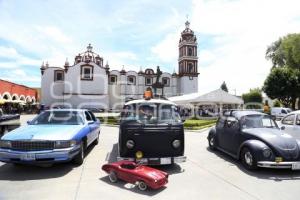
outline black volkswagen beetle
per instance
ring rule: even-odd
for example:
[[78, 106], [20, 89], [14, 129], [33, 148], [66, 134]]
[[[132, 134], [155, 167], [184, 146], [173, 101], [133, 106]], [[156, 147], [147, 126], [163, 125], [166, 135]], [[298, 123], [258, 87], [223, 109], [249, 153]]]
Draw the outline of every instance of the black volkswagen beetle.
[[216, 126], [210, 130], [207, 139], [211, 150], [215, 150], [217, 149], [237, 159], [240, 159], [242, 163], [247, 169], [252, 170], [257, 169], [257, 167], [272, 168], [285, 168], [295, 170], [300, 170], [300, 142], [291, 136], [279, 129], [275, 121], [268, 115], [259, 112], [251, 111], [231, 111], [230, 114], [222, 116], [218, 119]]

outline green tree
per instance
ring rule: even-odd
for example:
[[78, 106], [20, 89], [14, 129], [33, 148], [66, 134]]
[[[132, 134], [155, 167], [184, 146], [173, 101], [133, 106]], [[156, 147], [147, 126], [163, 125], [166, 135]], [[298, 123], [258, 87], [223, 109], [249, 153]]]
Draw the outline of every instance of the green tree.
[[226, 84], [225, 81], [224, 81], [220, 87], [223, 91], [228, 92], [228, 89]]
[[279, 100], [277, 98], [273, 103], [273, 107], [281, 107], [281, 104]]
[[288, 35], [282, 38], [281, 38], [270, 45], [267, 49], [266, 54], [266, 58], [271, 60], [273, 64], [273, 67], [289, 67], [295, 69], [300, 69], [300, 34], [288, 34]]
[[283, 67], [281, 68], [273, 68], [270, 73], [266, 79], [264, 83], [263, 90], [270, 98], [275, 99], [275, 98], [282, 102], [284, 106], [289, 107], [291, 106], [294, 110], [295, 106], [296, 100], [299, 95], [300, 91], [299, 92], [300, 85], [299, 81], [300, 75], [299, 70], [292, 69], [287, 67]]
[[249, 108], [260, 108], [262, 107], [256, 104], [261, 104], [263, 99], [261, 91], [259, 88], [255, 88], [253, 89], [249, 89], [251, 90], [247, 93], [244, 93], [242, 96], [243, 99], [245, 104], [249, 104], [249, 103], [251, 104], [252, 103], [257, 105], [250, 105], [246, 107]]

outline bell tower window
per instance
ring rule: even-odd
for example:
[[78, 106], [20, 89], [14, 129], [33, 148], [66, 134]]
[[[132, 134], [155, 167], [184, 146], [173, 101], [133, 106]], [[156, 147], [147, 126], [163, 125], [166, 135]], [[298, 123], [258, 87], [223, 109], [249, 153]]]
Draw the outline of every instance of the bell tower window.
[[188, 49], [188, 56], [193, 56], [193, 50], [190, 46]]
[[194, 67], [192, 63], [189, 63], [188, 66], [189, 73], [193, 73], [194, 69]]

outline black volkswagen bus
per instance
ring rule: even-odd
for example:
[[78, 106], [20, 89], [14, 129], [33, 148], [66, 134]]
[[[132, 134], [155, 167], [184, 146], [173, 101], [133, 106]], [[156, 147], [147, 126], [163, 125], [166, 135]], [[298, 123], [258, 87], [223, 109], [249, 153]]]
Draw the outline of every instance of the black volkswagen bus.
[[129, 160], [138, 162], [143, 164], [154, 165], [164, 165], [176, 163], [185, 162], [186, 158], [184, 155], [184, 132], [183, 123], [178, 112], [177, 107], [174, 103], [167, 100], [157, 99], [141, 100], [133, 100], [125, 104], [121, 116], [119, 138], [119, 155], [118, 160]]

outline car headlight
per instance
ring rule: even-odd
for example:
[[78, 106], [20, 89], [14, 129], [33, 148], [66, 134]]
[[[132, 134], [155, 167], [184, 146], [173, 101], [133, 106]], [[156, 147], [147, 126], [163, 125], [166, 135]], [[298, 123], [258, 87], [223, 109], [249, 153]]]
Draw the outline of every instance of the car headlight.
[[266, 148], [264, 149], [263, 150], [263, 155], [266, 159], [267, 158], [271, 157], [272, 153], [272, 151], [270, 149]]
[[68, 140], [66, 141], [56, 141], [55, 144], [55, 148], [59, 149], [64, 148], [68, 148], [72, 147], [76, 145], [76, 141], [74, 140]]
[[129, 149], [131, 149], [135, 146], [135, 142], [132, 140], [128, 140], [126, 143], [126, 147]]
[[181, 141], [179, 140], [175, 140], [172, 142], [172, 146], [175, 148], [179, 148], [181, 145]]
[[11, 148], [11, 141], [5, 140], [0, 140], [0, 148]]

